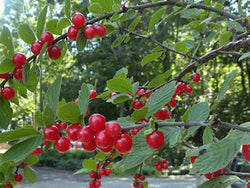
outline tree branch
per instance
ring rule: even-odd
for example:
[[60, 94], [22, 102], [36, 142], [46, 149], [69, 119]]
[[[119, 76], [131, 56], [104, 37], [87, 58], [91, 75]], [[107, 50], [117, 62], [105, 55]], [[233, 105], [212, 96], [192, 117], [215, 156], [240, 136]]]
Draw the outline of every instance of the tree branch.
[[238, 126], [240, 125], [235, 125], [225, 122], [224, 122], [219, 119], [217, 119], [217, 122], [221, 125], [225, 127], [238, 130], [246, 132], [250, 132], [250, 129], [243, 127]]
[[234, 175], [239, 176], [250, 177], [250, 173], [240, 172], [230, 171], [232, 172], [228, 172], [218, 173], [221, 175]]

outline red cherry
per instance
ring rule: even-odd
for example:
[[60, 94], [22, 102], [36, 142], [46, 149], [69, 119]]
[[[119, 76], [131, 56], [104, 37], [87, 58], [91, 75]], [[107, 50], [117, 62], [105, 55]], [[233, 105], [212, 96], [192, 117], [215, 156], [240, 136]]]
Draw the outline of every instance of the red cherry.
[[24, 54], [20, 53], [16, 53], [13, 57], [13, 63], [18, 67], [22, 67], [26, 62], [26, 56]]
[[84, 126], [80, 128], [78, 132], [78, 139], [80, 142], [89, 143], [94, 139], [94, 133], [90, 127], [88, 126]]
[[117, 95], [117, 93], [113, 92], [112, 92], [109, 97], [110, 98], [111, 98]]
[[94, 187], [95, 185], [95, 181], [93, 180], [92, 179], [89, 183], [90, 188], [91, 187]]
[[112, 122], [108, 122], [105, 127], [106, 132], [109, 136], [113, 138], [119, 136], [121, 132], [121, 127], [117, 122], [111, 121]]
[[105, 149], [109, 147], [111, 147], [109, 146], [113, 143], [113, 139], [107, 134], [105, 130], [103, 130], [98, 132], [97, 131], [95, 138], [95, 142], [98, 148]]
[[138, 89], [136, 92], [137, 95], [140, 96], [138, 95], [142, 95], [147, 91], [143, 89]]
[[105, 176], [109, 176], [112, 172], [112, 169], [108, 168], [105, 170]]
[[15, 181], [19, 183], [22, 182], [23, 178], [22, 174], [16, 174], [15, 178], [14, 176]]
[[[146, 93], [148, 94], [143, 95], [144, 97], [149, 98], [151, 95], [151, 93]], [[146, 92], [148, 92], [147, 90]]]
[[191, 156], [191, 163], [193, 164], [195, 161], [197, 157], [198, 156]]
[[164, 158], [161, 162], [162, 164], [167, 163], [167, 160], [165, 159]]
[[144, 188], [144, 185], [140, 183], [138, 186], [138, 188]]
[[80, 27], [80, 26], [84, 25], [85, 21], [85, 18], [83, 14], [79, 13], [75, 13], [72, 18], [72, 22], [76, 27]]
[[95, 99], [97, 96], [97, 92], [94, 90], [90, 90], [89, 93], [89, 98], [91, 99]]
[[94, 179], [97, 175], [98, 174], [94, 171], [92, 171], [89, 173], [89, 177]]
[[95, 27], [92, 25], [87, 25], [84, 29], [84, 36], [88, 39], [93, 39], [95, 37], [96, 33]]
[[185, 87], [185, 92], [188, 94], [192, 93], [193, 89], [192, 88], [189, 84], [186, 84]]
[[177, 105], [175, 100], [176, 99], [172, 97], [168, 104], [172, 107], [175, 108]]
[[195, 82], [199, 82], [200, 80], [200, 75], [197, 73], [196, 72], [193, 76], [193, 81]]
[[95, 27], [96, 33], [96, 35], [100, 37], [104, 37], [106, 33], [106, 27], [102, 25], [98, 25]]
[[51, 59], [56, 60], [60, 58], [61, 56], [61, 51], [59, 47], [55, 45], [54, 45], [48, 48], [48, 55]]
[[168, 169], [168, 164], [167, 163], [163, 163], [162, 166], [163, 169]]
[[61, 127], [60, 122], [59, 124], [56, 120], [54, 124], [58, 129], [59, 131]]
[[0, 78], [2, 79], [6, 79], [9, 75], [9, 72], [5, 73], [0, 74]]
[[104, 176], [106, 174], [105, 169], [100, 169], [99, 171], [99, 175], [102, 176]]
[[13, 188], [13, 185], [9, 183], [7, 184], [6, 185], [5, 183], [4, 188]]
[[63, 130], [65, 130], [67, 127], [67, 123], [65, 122], [61, 122], [60, 124], [60, 128]]
[[139, 100], [135, 100], [132, 104], [132, 106], [134, 110], [139, 109], [143, 107], [143, 102]]
[[70, 40], [71, 39], [72, 41], [76, 41], [77, 39], [77, 35], [79, 31], [79, 27], [75, 26], [70, 26], [72, 27], [69, 27], [67, 34]]
[[114, 145], [115, 149], [120, 153], [126, 153], [130, 151], [132, 147], [133, 143], [131, 137], [126, 134], [121, 134], [121, 135], [116, 138], [115, 137]]
[[85, 144], [87, 143], [82, 143], [82, 148], [86, 151], [91, 152], [95, 150], [96, 149], [96, 145], [94, 140], [90, 141], [92, 142]]
[[54, 39], [53, 35], [49, 32], [46, 32], [42, 33], [42, 34], [40, 38], [42, 45], [47, 42], [49, 47], [52, 43], [53, 43]]
[[78, 139], [78, 131], [81, 129], [81, 125], [79, 124], [73, 124], [69, 126], [66, 132], [68, 137], [71, 141], [77, 141]]
[[139, 174], [135, 174], [134, 177], [135, 180], [139, 178], [141, 176]]
[[34, 41], [31, 45], [31, 50], [34, 55], [39, 55], [41, 50], [43, 46], [42, 42], [38, 41]]
[[156, 167], [162, 164], [159, 163], [161, 162], [155, 162], [154, 165]]
[[180, 83], [176, 86], [176, 90], [181, 91], [183, 91], [185, 88], [185, 84], [181, 83]]
[[138, 182], [134, 182], [133, 185], [133, 187], [138, 187]]
[[88, 106], [85, 114], [85, 116], [89, 115], [89, 109]]
[[39, 148], [37, 148], [30, 154], [35, 155], [40, 155], [42, 151], [41, 148], [37, 147]]
[[89, 121], [89, 126], [93, 131], [97, 132], [103, 130], [105, 126], [106, 121], [105, 117], [100, 114], [94, 114], [90, 116]]
[[46, 145], [51, 141], [45, 140], [42, 144], [45, 146]]
[[164, 134], [160, 131], [156, 131], [156, 130], [146, 136], [146, 141], [149, 147], [154, 150], [160, 149], [164, 143]]
[[96, 181], [95, 183], [95, 187], [98, 188], [101, 186], [101, 182], [100, 181]]
[[243, 145], [242, 148], [242, 153], [244, 158], [248, 161], [250, 161], [250, 145]]
[[163, 166], [159, 165], [157, 166], [156, 167], [157, 172], [158, 171], [162, 171], [162, 167]]
[[8, 86], [6, 87], [3, 89], [2, 88], [1, 94], [4, 99], [9, 100], [13, 99], [15, 97], [15, 93], [14, 89]]
[[[114, 143], [110, 144], [111, 145], [106, 148], [98, 148], [98, 150], [104, 153], [108, 153], [112, 152], [113, 148], [113, 144]], [[106, 164], [107, 166], [107, 163]]]
[[61, 137], [57, 140], [56, 140], [55, 144], [56, 148], [59, 152], [63, 153], [69, 150], [71, 145], [70, 140], [66, 137]]
[[75, 100], [75, 103], [79, 104], [77, 103], [79, 103], [79, 99], [77, 97]]
[[142, 181], [146, 180], [145, 179], [145, 176], [144, 175], [140, 175], [139, 179]]
[[53, 125], [51, 126], [47, 126], [49, 127], [44, 128], [43, 133], [43, 135], [46, 140], [53, 141], [57, 140], [59, 137], [59, 131], [57, 127]]
[[247, 188], [250, 188], [250, 183], [248, 183], [247, 186]]

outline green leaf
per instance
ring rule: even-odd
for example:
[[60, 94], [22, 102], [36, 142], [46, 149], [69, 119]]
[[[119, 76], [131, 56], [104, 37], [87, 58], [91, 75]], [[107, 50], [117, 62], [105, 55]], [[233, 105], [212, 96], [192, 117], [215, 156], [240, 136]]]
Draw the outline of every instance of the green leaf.
[[125, 73], [126, 76], [124, 77], [126, 77], [128, 73], [128, 69], [124, 67], [122, 68], [115, 72], [117, 73], [114, 75], [118, 75], [124, 73]]
[[87, 43], [87, 39], [84, 35], [83, 29], [84, 28], [80, 29], [77, 36], [76, 45], [77, 49], [79, 52], [84, 50], [85, 47]]
[[56, 113], [57, 105], [59, 101], [61, 85], [62, 81], [62, 79], [60, 75], [49, 87], [45, 95], [43, 102], [43, 106], [44, 106], [48, 105], [52, 111], [53, 111], [55, 115]]
[[93, 159], [85, 159], [83, 162], [82, 166], [86, 169], [89, 170], [96, 170], [96, 164], [97, 160]]
[[79, 98], [78, 96], [79, 101], [79, 105], [80, 111], [83, 116], [85, 116], [85, 114], [87, 110], [89, 99], [89, 89], [88, 87], [84, 82], [81, 87], [81, 90], [79, 92]]
[[0, 73], [4, 73], [11, 72], [14, 70], [15, 66], [15, 65], [11, 59], [4, 59], [0, 64]]
[[187, 49], [187, 44], [184, 42], [178, 42], [174, 45], [176, 46], [174, 47], [176, 51], [184, 53], [186, 53]]
[[[37, 74], [38, 71], [34, 71], [34, 70], [33, 66], [30, 71], [29, 77], [28, 81], [26, 85], [27, 89], [31, 91], [31, 92], [35, 92], [35, 90], [37, 86], [39, 79], [39, 74]], [[34, 73], [36, 72], [36, 74]]]
[[132, 85], [128, 79], [126, 78], [114, 78], [112, 79], [107, 81], [107, 86], [109, 89], [109, 90], [117, 92], [128, 93], [132, 93], [133, 89], [132, 91]]
[[127, 18], [129, 19], [133, 19], [136, 15], [136, 11], [132, 9], [129, 9], [126, 13]]
[[1, 133], [0, 136], [0, 143], [3, 143], [8, 142], [13, 140], [17, 140], [21, 138], [30, 137], [38, 135], [40, 135], [40, 132], [35, 129], [34, 128], [30, 126], [31, 127], [27, 127], [13, 130], [6, 132]]
[[61, 45], [61, 55], [59, 59], [55, 60], [56, 63], [59, 64], [61, 63], [64, 58], [64, 57], [66, 54], [68, 47], [67, 49], [67, 45], [65, 41], [63, 40], [57, 43], [57, 44]]
[[34, 165], [39, 161], [39, 157], [36, 155], [32, 155], [28, 157], [26, 161], [27, 164], [30, 165]]
[[165, 140], [164, 142], [169, 144], [170, 149], [171, 148], [174, 147], [180, 138], [181, 134], [181, 129], [178, 127], [163, 127], [158, 130], [162, 131], [164, 134], [164, 140]]
[[106, 153], [101, 152], [97, 153], [97, 155], [95, 157], [96, 160], [102, 161], [110, 154]]
[[148, 88], [152, 88], [157, 86], [166, 82], [166, 81], [171, 75], [173, 71], [171, 69], [162, 74], [157, 75], [153, 80], [149, 83]]
[[244, 53], [239, 59], [239, 61], [244, 60], [242, 59], [250, 58], [250, 52], [246, 52], [248, 53]]
[[61, 31], [65, 28], [66, 28], [71, 25], [71, 23], [68, 18], [61, 18], [58, 23], [57, 28]]
[[3, 27], [0, 37], [0, 43], [2, 43], [7, 49], [6, 53], [8, 54], [8, 57], [12, 57], [14, 54], [14, 48], [13, 44], [12, 35], [8, 27], [4, 26]]
[[39, 61], [40, 63], [40, 61], [42, 57], [46, 51], [48, 46], [48, 45], [47, 41], [43, 46], [40, 52], [40, 53], [36, 59], [36, 65]]
[[231, 31], [227, 31], [220, 37], [219, 46], [222, 46], [228, 43], [231, 36], [232, 36], [232, 32]]
[[34, 183], [36, 179], [36, 171], [29, 166], [26, 166], [24, 169], [24, 176], [25, 180], [29, 182], [30, 183]]
[[44, 109], [43, 114], [43, 121], [45, 126], [53, 125], [56, 119], [56, 115], [54, 111], [50, 108], [48, 104], [47, 104]]
[[132, 86], [133, 88], [133, 93], [131, 94], [136, 95], [136, 93], [139, 88], [139, 82], [135, 82], [135, 84], [134, 82]]
[[44, 152], [47, 153], [48, 151], [54, 144], [51, 140], [50, 142], [48, 142], [44, 148]]
[[187, 110], [185, 112], [182, 117], [182, 121], [185, 122], [188, 120], [189, 113], [191, 109], [190, 105]]
[[160, 9], [152, 15], [152, 16], [149, 23], [148, 31], [151, 31], [155, 24], [160, 20], [166, 9], [167, 8], [162, 8]]
[[154, 52], [154, 53], [146, 55], [141, 62], [141, 66], [143, 67], [148, 63], [158, 58], [162, 55], [162, 52]]
[[29, 79], [30, 69], [30, 65], [31, 64], [27, 63], [23, 66], [22, 72], [23, 80], [23, 84], [26, 85]]
[[204, 28], [205, 24], [206, 23], [201, 24], [201, 20], [197, 20], [190, 22], [188, 25], [190, 28], [200, 33], [202, 32], [205, 27]]
[[43, 120], [42, 113], [40, 111], [36, 111], [35, 114], [35, 121], [37, 125], [38, 123], [38, 127], [40, 125], [43, 125]]
[[71, 0], [65, 0], [65, 5], [64, 9], [66, 17], [69, 19], [71, 19]]
[[13, 160], [17, 162], [18, 161], [22, 160], [22, 159], [33, 151], [40, 145], [41, 145], [44, 140], [43, 136], [41, 135], [37, 136], [35, 136], [31, 137], [19, 142], [13, 146], [6, 152], [4, 154], [2, 158], [1, 163], [5, 163], [4, 162]]
[[74, 123], [81, 123], [82, 118], [80, 113], [80, 109], [78, 105], [74, 102], [69, 102], [71, 103], [68, 103], [58, 106], [57, 113], [58, 116], [61, 121], [69, 122]]
[[75, 172], [74, 173], [73, 175], [81, 174], [85, 174], [89, 173], [89, 170], [84, 169], [86, 168], [82, 168], [80, 169]]
[[132, 96], [129, 95], [124, 93], [121, 93], [113, 97], [112, 98], [107, 100], [107, 102], [113, 102], [111, 103], [116, 104], [124, 102], [130, 100], [132, 100]]
[[37, 28], [36, 35], [39, 40], [42, 33], [43, 33], [46, 20], [48, 6], [45, 6], [39, 14], [37, 24]]
[[115, 121], [121, 125], [123, 127], [131, 126], [134, 125], [134, 122], [130, 120], [132, 119], [128, 116], [124, 117], [121, 117], [116, 120], [113, 121]]
[[148, 112], [148, 108], [149, 107], [145, 106], [142, 108], [134, 111], [131, 117], [131, 120], [135, 122], [136, 122], [142, 119], [145, 119]]
[[209, 127], [206, 127], [203, 133], [203, 144], [205, 145], [210, 143], [211, 141], [213, 132], [212, 131]]
[[53, 19], [49, 20], [46, 24], [46, 27], [47, 31], [57, 35], [60, 35], [61, 33], [58, 29], [57, 24], [58, 26], [58, 19]]
[[199, 188], [212, 188], [210, 187], [219, 188], [224, 188], [230, 186], [230, 185], [239, 181], [239, 178], [237, 176], [233, 176], [223, 175], [216, 178], [212, 179], [203, 183], [204, 184], [199, 185]]
[[88, 9], [89, 11], [90, 12], [94, 14], [104, 14], [104, 11], [100, 3], [94, 2], [96, 3], [91, 3]]
[[11, 121], [13, 114], [12, 107], [11, 109], [9, 101], [6, 100], [1, 97], [0, 98], [0, 123], [1, 121], [0, 126], [0, 128], [5, 129], [7, 129], [9, 125], [9, 124]]
[[141, 20], [142, 16], [139, 16], [135, 18], [131, 23], [128, 28], [129, 31], [133, 31], [138, 24]]
[[147, 104], [145, 105], [149, 108], [147, 116], [146, 116], [147, 118], [151, 116], [159, 110], [166, 104], [168, 103], [174, 94], [175, 92], [175, 84], [176, 83], [172, 82], [168, 84], [167, 84], [156, 91], [152, 94], [148, 100]]
[[126, 35], [123, 35], [121, 36], [114, 41], [111, 46], [111, 48], [113, 48], [119, 45], [123, 42], [126, 37]]
[[25, 24], [19, 24], [18, 29], [18, 34], [21, 39], [26, 43], [28, 44], [32, 44], [32, 42], [36, 41], [36, 39], [35, 35], [33, 31], [29, 25], [24, 23]]
[[106, 1], [100, 0], [91, 0], [91, 3], [99, 3], [106, 12], [106, 13], [114, 11], [113, 10], [113, 0], [104, 0]]
[[96, 97], [104, 100], [108, 100], [110, 95], [110, 94], [113, 92], [109, 90], [107, 91], [106, 91]]

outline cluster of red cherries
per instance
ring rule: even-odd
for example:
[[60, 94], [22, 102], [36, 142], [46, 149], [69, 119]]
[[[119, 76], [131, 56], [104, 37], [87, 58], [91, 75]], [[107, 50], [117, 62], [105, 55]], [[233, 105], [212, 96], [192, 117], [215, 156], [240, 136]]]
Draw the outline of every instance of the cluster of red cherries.
[[158, 161], [154, 163], [154, 165], [157, 171], [161, 172], [164, 168], [164, 170], [168, 169], [168, 167], [167, 160], [165, 159], [161, 160], [163, 161]]
[[145, 181], [145, 176], [143, 175], [135, 174], [134, 176], [134, 180], [133, 187], [140, 188], [144, 188], [143, 181]]
[[[23, 175], [21, 174], [16, 174], [14, 178], [14, 179], [17, 183], [21, 183], [23, 180]], [[13, 185], [10, 183], [8, 183], [4, 185], [4, 188], [13, 188]]]

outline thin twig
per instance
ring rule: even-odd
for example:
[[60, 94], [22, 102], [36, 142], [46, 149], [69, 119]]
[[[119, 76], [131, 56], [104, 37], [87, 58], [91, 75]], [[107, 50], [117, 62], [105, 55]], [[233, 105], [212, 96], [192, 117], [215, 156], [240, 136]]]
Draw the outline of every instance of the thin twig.
[[225, 127], [238, 130], [246, 132], [250, 132], [250, 129], [243, 127], [238, 126], [240, 125], [236, 125], [221, 121], [220, 119], [217, 119], [217, 122], [221, 125]]
[[218, 173], [221, 175], [234, 175], [239, 176], [250, 177], [250, 173], [240, 172], [230, 171], [232, 172], [228, 172]]

